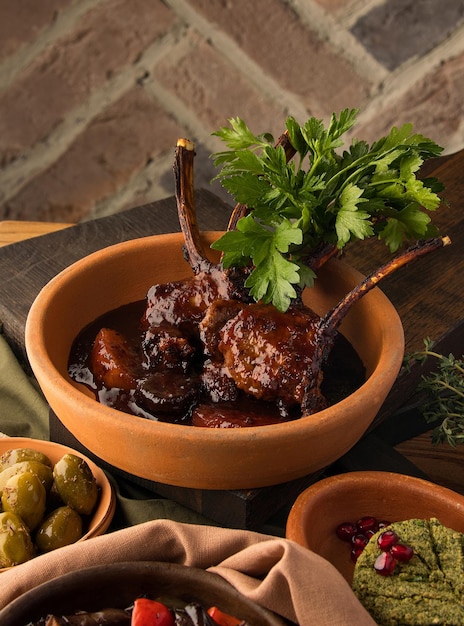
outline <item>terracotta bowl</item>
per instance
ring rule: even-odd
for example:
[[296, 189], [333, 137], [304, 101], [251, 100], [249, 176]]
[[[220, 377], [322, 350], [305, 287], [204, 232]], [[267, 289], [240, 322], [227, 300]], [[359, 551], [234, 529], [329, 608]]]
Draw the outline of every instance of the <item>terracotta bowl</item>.
[[[157, 422], [132, 416], [99, 404], [86, 389], [71, 380], [66, 371], [72, 342], [80, 331], [99, 316], [124, 304], [143, 299], [151, 285], [191, 276], [191, 269], [183, 258], [181, 233], [143, 238], [115, 245], [92, 254], [64, 270], [44, 287], [31, 307], [26, 326], [26, 346], [31, 366], [52, 409], [64, 425], [84, 446], [101, 459], [133, 475], [161, 483], [200, 489], [235, 489], [261, 487], [293, 480], [325, 467], [347, 452], [360, 438], [372, 421], [395, 380], [403, 359], [404, 341], [402, 325], [394, 307], [379, 289], [375, 289], [356, 304], [344, 321], [341, 330], [357, 351], [367, 370], [367, 380], [355, 393], [324, 411], [287, 423], [240, 429], [208, 429]], [[363, 278], [361, 274], [340, 261], [332, 260], [323, 268], [314, 288], [305, 293], [306, 302], [319, 314], [324, 314]], [[220, 233], [205, 233], [207, 244], [217, 239]]]
[[73, 614], [76, 610], [93, 611], [108, 608], [125, 608], [131, 605], [135, 598], [145, 595], [154, 598], [161, 596], [173, 596], [189, 601], [196, 600], [206, 607], [217, 606], [223, 610], [256, 626], [285, 626], [282, 619], [245, 597], [218, 575], [199, 569], [174, 564], [153, 562], [128, 562], [93, 567], [70, 572], [27, 591], [0, 611], [0, 623], [9, 626], [23, 626], [33, 620], [37, 620], [49, 613], [56, 614]]
[[425, 480], [396, 473], [373, 471], [365, 472], [351, 472], [323, 479], [302, 492], [293, 505], [287, 520], [286, 537], [317, 553], [332, 563], [351, 584], [354, 564], [351, 560], [349, 545], [338, 538], [334, 531], [339, 524], [348, 521], [356, 521], [367, 514], [391, 522], [417, 518], [429, 519], [435, 516], [443, 525], [464, 533], [464, 497], [446, 488]]
[[52, 464], [57, 463], [63, 455], [68, 453], [77, 455], [85, 460], [89, 466], [96, 480], [99, 490], [99, 498], [97, 506], [89, 522], [86, 532], [79, 540], [80, 542], [93, 537], [104, 534], [108, 528], [114, 516], [116, 505], [116, 498], [111, 484], [102, 469], [84, 455], [66, 446], [49, 441], [17, 437], [0, 437], [0, 455], [9, 450], [21, 448], [31, 448], [43, 453], [49, 458]]

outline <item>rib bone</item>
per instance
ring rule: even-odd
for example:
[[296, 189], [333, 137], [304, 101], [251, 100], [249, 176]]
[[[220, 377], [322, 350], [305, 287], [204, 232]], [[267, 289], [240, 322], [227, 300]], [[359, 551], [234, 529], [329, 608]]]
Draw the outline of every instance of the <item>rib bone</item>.
[[174, 165], [176, 197], [179, 223], [185, 240], [185, 249], [188, 260], [195, 274], [201, 271], [207, 271], [212, 269], [212, 263], [208, 260], [206, 255], [198, 226], [194, 201], [194, 175], [193, 163], [195, 154], [193, 142], [187, 139], [180, 138], [177, 142]]
[[321, 366], [333, 346], [336, 332], [342, 321], [352, 306], [384, 279], [395, 272], [400, 268], [420, 258], [437, 249], [452, 244], [448, 236], [433, 238], [419, 242], [401, 254], [386, 263], [366, 277], [321, 319], [316, 330], [315, 341], [316, 349], [310, 370], [305, 375], [307, 379], [306, 392], [302, 404], [302, 414], [310, 414], [319, 409], [321, 399], [319, 390]]

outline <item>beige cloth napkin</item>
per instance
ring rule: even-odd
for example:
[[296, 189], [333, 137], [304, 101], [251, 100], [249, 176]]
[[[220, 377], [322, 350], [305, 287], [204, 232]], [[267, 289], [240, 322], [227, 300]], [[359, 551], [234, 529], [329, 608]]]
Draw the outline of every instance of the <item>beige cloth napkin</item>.
[[291, 541], [254, 532], [175, 522], [168, 520], [154, 520], [66, 547], [0, 573], [0, 606], [2, 607], [25, 591], [60, 574], [97, 564], [137, 560], [151, 560], [175, 563], [207, 569], [220, 575], [245, 595], [257, 603], [302, 626], [376, 626], [374, 622], [358, 601], [345, 580], [331, 564], [317, 555]]

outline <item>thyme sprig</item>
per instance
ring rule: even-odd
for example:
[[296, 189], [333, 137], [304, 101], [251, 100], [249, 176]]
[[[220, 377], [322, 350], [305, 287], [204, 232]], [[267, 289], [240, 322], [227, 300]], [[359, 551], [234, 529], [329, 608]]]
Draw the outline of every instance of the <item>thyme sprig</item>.
[[423, 362], [430, 358], [436, 359], [437, 367], [431, 373], [422, 376], [421, 381], [418, 386], [418, 390], [426, 393], [427, 400], [421, 410], [423, 416], [427, 423], [440, 423], [432, 430], [432, 441], [434, 445], [446, 442], [453, 447], [459, 444], [464, 444], [464, 362], [461, 355], [459, 359], [454, 354], [445, 355], [433, 350], [433, 341], [427, 337], [424, 341], [424, 349], [410, 354], [406, 357], [406, 365], [410, 366], [412, 361]]

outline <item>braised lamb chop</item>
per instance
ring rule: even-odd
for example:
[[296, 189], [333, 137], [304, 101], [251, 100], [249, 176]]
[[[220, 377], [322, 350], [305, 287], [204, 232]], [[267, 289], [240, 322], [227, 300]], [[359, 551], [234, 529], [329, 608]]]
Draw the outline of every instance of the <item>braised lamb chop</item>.
[[193, 169], [194, 149], [193, 142], [179, 138], [176, 150], [174, 168], [176, 187], [176, 200], [179, 220], [184, 239], [184, 254], [193, 271], [193, 277], [160, 285], [153, 285], [147, 295], [147, 306], [143, 322], [148, 327], [155, 328], [164, 322], [178, 328], [188, 336], [194, 334], [208, 306], [219, 298], [226, 299], [233, 297], [248, 297], [243, 287], [243, 278], [234, 282], [232, 272], [225, 272], [222, 267], [211, 262], [207, 257], [197, 223], [193, 193]]
[[[326, 401], [321, 392], [324, 365], [334, 344], [340, 324], [353, 305], [383, 279], [401, 267], [439, 247], [449, 244], [449, 238], [435, 238], [416, 245], [383, 266], [367, 277], [357, 286], [334, 308], [321, 318], [303, 304], [292, 305], [286, 313], [278, 311], [273, 305], [257, 303], [240, 307], [239, 311], [222, 325], [215, 319], [212, 323], [217, 337], [214, 343], [216, 358], [218, 353], [222, 354], [224, 367], [238, 388], [259, 399], [278, 402], [284, 415], [296, 405], [301, 406], [301, 414], [307, 415], [325, 408]], [[207, 325], [208, 313], [202, 324]]]
[[[239, 298], [249, 302], [249, 298], [243, 286], [243, 276], [237, 277], [235, 272], [225, 272], [220, 265], [216, 265], [207, 258], [197, 223], [193, 195], [193, 170], [194, 146], [189, 140], [179, 139], [174, 162], [178, 216], [185, 243], [184, 254], [193, 271], [191, 278], [152, 286], [147, 295], [146, 306], [141, 322], [142, 336], [140, 346], [134, 346], [120, 333], [108, 328], [102, 328], [95, 339], [90, 358], [90, 367], [102, 400], [118, 407], [127, 404], [134, 408], [135, 412], [149, 416], [167, 413], [185, 415], [196, 399], [201, 382], [196, 363], [200, 346], [199, 325], [210, 305], [220, 299]], [[218, 381], [211, 379], [209, 384], [206, 366], [203, 386], [218, 386]], [[109, 389], [121, 390], [115, 394], [107, 393]]]
[[[228, 300], [232, 298], [247, 302], [252, 300], [243, 285], [247, 270], [224, 270], [221, 264], [214, 264], [208, 259], [198, 226], [194, 202], [194, 177], [193, 173], [194, 145], [190, 140], [180, 138], [177, 143], [174, 166], [176, 202], [179, 222], [184, 238], [184, 254], [193, 271], [193, 277], [183, 280], [152, 286], [147, 295], [147, 306], [143, 322], [148, 327], [154, 328], [163, 323], [179, 328], [188, 335], [196, 335], [199, 322], [203, 319], [206, 309], [218, 299]], [[244, 205], [236, 204], [229, 221], [228, 229], [235, 229], [238, 220], [246, 214], [249, 208]], [[288, 140], [288, 134], [284, 133], [276, 144], [284, 147], [288, 160], [296, 153]], [[326, 260], [327, 251], [318, 256]]]
[[[188, 140], [178, 140], [175, 159], [176, 197], [179, 219], [185, 242], [185, 256], [193, 271], [192, 278], [153, 286], [148, 292], [145, 312], [141, 321], [143, 332], [141, 346], [135, 350], [126, 344], [125, 338], [105, 329], [99, 333], [92, 354], [93, 373], [97, 381], [106, 387], [118, 387], [131, 395], [135, 413], [162, 419], [164, 414], [176, 414], [198, 426], [231, 427], [266, 424], [308, 415], [323, 409], [328, 404], [321, 390], [323, 368], [334, 345], [340, 324], [352, 305], [396, 269], [450, 242], [447, 237], [430, 239], [419, 243], [368, 276], [336, 306], [321, 319], [298, 298], [285, 313], [268, 304], [252, 302], [244, 285], [247, 268], [233, 272], [209, 261], [205, 253], [196, 220], [193, 193], [193, 171], [194, 145]], [[326, 245], [315, 252], [310, 261], [315, 270], [336, 253], [336, 246]], [[246, 215], [247, 207], [237, 204], [228, 227], [234, 228], [240, 216]], [[286, 147], [286, 154], [289, 159], [293, 151], [284, 135], [281, 140]]]

